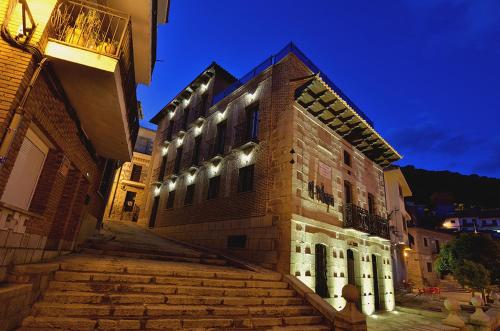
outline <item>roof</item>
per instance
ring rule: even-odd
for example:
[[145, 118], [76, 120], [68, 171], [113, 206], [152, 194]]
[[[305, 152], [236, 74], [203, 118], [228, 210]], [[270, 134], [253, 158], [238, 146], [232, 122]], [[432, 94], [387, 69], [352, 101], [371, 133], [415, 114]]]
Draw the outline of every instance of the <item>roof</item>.
[[234, 76], [221, 66], [215, 62], [213, 62], [205, 69], [183, 89], [154, 116], [150, 121], [150, 122], [154, 124], [158, 124], [165, 114], [170, 110], [174, 110], [178, 104], [180, 104], [183, 99], [188, 99], [196, 88], [203, 84], [207, 82], [216, 74], [220, 74], [226, 76], [231, 80], [237, 80]]
[[376, 131], [370, 122], [352, 106], [349, 100], [344, 99], [342, 95], [324, 79], [319, 72], [297, 89], [295, 95], [297, 103], [346, 140], [369, 158], [380, 166], [385, 167], [389, 165], [393, 162], [401, 159], [401, 155]]

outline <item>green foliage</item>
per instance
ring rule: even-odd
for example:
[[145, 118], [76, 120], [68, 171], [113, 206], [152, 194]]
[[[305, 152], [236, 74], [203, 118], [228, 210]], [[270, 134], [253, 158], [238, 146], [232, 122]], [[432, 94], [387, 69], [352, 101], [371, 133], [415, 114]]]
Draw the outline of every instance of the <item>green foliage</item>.
[[488, 270], [482, 265], [468, 260], [464, 260], [463, 263], [456, 265], [454, 269], [453, 274], [455, 278], [462, 286], [466, 286], [473, 289], [473, 290], [483, 292], [490, 284], [490, 279]]
[[[471, 263], [478, 265], [486, 270], [492, 283], [498, 285], [500, 284], [500, 244], [489, 237], [478, 234], [462, 234], [457, 238], [445, 245], [441, 251], [436, 261], [435, 266], [436, 270], [441, 273], [452, 273], [456, 279], [458, 274], [464, 277], [468, 276], [468, 270], [473, 269]], [[478, 284], [483, 282], [473, 279], [469, 279], [469, 281], [475, 280]], [[468, 269], [464, 270], [466, 263]], [[478, 270], [479, 274], [483, 270]], [[476, 269], [480, 268], [476, 266]]]

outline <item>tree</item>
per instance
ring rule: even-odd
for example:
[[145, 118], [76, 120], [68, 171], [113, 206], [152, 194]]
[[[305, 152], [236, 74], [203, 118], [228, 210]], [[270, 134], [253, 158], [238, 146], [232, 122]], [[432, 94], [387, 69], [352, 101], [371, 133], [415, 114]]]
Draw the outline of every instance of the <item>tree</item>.
[[496, 285], [500, 285], [500, 245], [489, 237], [479, 234], [461, 234], [459, 237], [446, 244], [440, 252], [435, 264], [435, 268], [440, 274], [451, 273], [462, 286], [468, 286], [475, 290], [481, 290], [481, 293], [488, 286], [490, 282]]
[[481, 292], [483, 298], [483, 302], [486, 302], [485, 290], [490, 284], [490, 279], [489, 272], [483, 265], [468, 260], [464, 260], [462, 264], [456, 265], [453, 274], [456, 280], [463, 286], [467, 286], [473, 290], [472, 295], [477, 291]]

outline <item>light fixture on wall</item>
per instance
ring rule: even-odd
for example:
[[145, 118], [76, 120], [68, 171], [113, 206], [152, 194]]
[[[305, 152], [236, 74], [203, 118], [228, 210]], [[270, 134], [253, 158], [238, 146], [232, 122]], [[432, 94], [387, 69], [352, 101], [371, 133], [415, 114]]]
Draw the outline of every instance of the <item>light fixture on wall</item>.
[[157, 182], [153, 185], [155, 185], [154, 192], [154, 196], [158, 196], [161, 192], [162, 183], [161, 182]]
[[169, 191], [171, 191], [175, 189], [176, 185], [176, 178], [171, 178], [169, 184], [168, 189], [169, 187]]

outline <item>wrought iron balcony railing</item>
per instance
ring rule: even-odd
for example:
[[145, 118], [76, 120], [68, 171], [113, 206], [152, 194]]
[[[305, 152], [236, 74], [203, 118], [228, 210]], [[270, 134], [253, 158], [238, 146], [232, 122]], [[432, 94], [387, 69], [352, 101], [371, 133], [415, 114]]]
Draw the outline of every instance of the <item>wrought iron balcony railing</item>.
[[80, 1], [62, 0], [52, 13], [48, 26], [48, 40], [117, 59], [120, 70], [121, 80], [125, 98], [130, 135], [130, 142], [134, 147], [139, 127], [139, 121], [138, 106], [136, 94], [136, 85], [130, 15], [105, 6], [90, 2]]
[[352, 228], [365, 233], [387, 239], [390, 239], [389, 228], [389, 224], [388, 220], [376, 215], [370, 213], [366, 210], [362, 208], [351, 203], [347, 203], [344, 208], [344, 228]]

